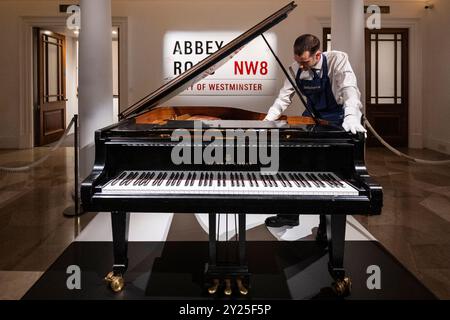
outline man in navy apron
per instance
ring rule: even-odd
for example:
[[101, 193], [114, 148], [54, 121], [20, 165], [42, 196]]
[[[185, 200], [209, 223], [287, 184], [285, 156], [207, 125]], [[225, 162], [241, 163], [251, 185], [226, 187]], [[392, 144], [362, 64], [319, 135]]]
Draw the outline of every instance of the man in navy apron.
[[[294, 56], [295, 62], [291, 65], [290, 70], [295, 77], [295, 81], [302, 95], [306, 97], [308, 107], [317, 111], [322, 119], [343, 127], [347, 131], [354, 133], [367, 131], [361, 124], [362, 106], [360, 99], [361, 94], [357, 86], [357, 80], [350, 64], [346, 53], [337, 51], [331, 51], [323, 53], [320, 50], [320, 40], [313, 35], [306, 34], [297, 38], [294, 44]], [[291, 104], [296, 91], [287, 79], [277, 98], [264, 119], [270, 121], [276, 121]], [[299, 225], [299, 215], [284, 215], [280, 214], [266, 219], [266, 225], [270, 227], [295, 226]], [[302, 116], [312, 116], [306, 109]], [[321, 227], [324, 227], [324, 217], [321, 216]]]

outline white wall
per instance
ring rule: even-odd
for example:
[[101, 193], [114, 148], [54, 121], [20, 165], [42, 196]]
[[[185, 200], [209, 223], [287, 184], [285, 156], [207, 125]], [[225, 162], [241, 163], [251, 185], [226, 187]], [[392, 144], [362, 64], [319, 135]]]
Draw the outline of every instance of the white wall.
[[[218, 0], [216, 1], [141, 1], [137, 2], [121, 1], [113, 1], [113, 16], [128, 16], [128, 51], [129, 104], [133, 103], [163, 84], [162, 47], [162, 40], [167, 31], [245, 31], [287, 3], [287, 0], [257, 1], [238, 1]], [[276, 33], [279, 57], [286, 66], [292, 62], [292, 45], [296, 37], [302, 33], [309, 32], [322, 35], [320, 23], [315, 17], [329, 16], [330, 9], [328, 1], [301, 1], [300, 6], [291, 13], [289, 17], [270, 30]], [[258, 97], [251, 96], [227, 97], [195, 97], [179, 96], [168, 103], [174, 105], [201, 105], [230, 106], [265, 112], [273, 104], [274, 96]], [[296, 102], [287, 114], [296, 114], [301, 113], [300, 102]], [[284, 78], [279, 70], [278, 77], [280, 87]]]
[[[112, 0], [112, 16], [128, 17], [128, 101], [121, 101], [121, 106], [127, 106], [156, 89], [163, 83], [162, 43], [165, 32], [174, 30], [187, 31], [223, 30], [244, 31], [288, 2], [287, 0], [193, 0], [189, 1], [175, 0], [148, 0], [136, 1]], [[58, 12], [58, 5], [65, 1], [23, 1], [0, 1], [0, 40], [5, 50], [0, 50], [0, 61], [1, 65], [0, 82], [0, 147], [20, 147], [23, 136], [28, 133], [19, 112], [20, 97], [19, 92], [19, 16], [66, 16]], [[270, 30], [276, 34], [278, 45], [277, 52], [285, 66], [292, 62], [292, 43], [299, 34], [307, 32], [322, 36], [322, 23], [330, 22], [330, 2], [326, 0], [304, 0], [296, 2], [299, 6], [282, 22]], [[222, 97], [212, 98], [183, 96], [172, 100], [173, 104], [221, 105], [238, 107], [263, 112], [272, 104], [274, 97]], [[423, 14], [424, 1], [376, 1], [377, 4], [392, 6], [389, 18], [420, 18]], [[449, 133], [446, 124], [449, 118], [447, 112], [447, 117], [434, 117], [435, 124], [427, 118], [427, 128], [436, 128], [431, 134], [434, 138], [448, 141]], [[445, 105], [445, 89], [431, 96], [428, 92], [435, 92], [430, 90], [424, 94], [424, 102], [427, 108], [440, 108], [433, 105]], [[436, 0], [436, 23], [448, 28], [448, 23], [437, 10], [439, 6], [445, 6], [448, 13], [448, 0]], [[438, 54], [443, 42], [449, 42], [444, 37], [438, 42], [430, 42], [424, 53], [424, 61], [429, 53]], [[300, 101], [296, 100], [287, 114], [299, 114], [302, 110]], [[422, 74], [422, 66], [414, 65], [412, 71]], [[284, 78], [279, 70], [277, 78], [280, 87]], [[444, 70], [438, 68], [442, 79], [447, 80]], [[424, 20], [430, 24], [435, 23], [434, 18]], [[426, 113], [425, 117], [432, 117], [432, 113]], [[439, 130], [447, 133], [444, 137]], [[375, 2], [366, 0], [366, 4]], [[429, 135], [428, 129], [424, 134]], [[439, 34], [434, 31], [435, 37]], [[422, 115], [412, 115], [418, 117]]]
[[[19, 80], [20, 71], [24, 66], [20, 64], [21, 60], [19, 45], [21, 42], [21, 28], [20, 17], [29, 16], [64, 16], [58, 13], [59, 9], [58, 2], [52, 1], [0, 1], [0, 41], [2, 49], [0, 52], [0, 112], [1, 116], [0, 120], [0, 148], [19, 148], [28, 146], [28, 138], [32, 131], [31, 123], [30, 119], [26, 119], [20, 112], [20, 107], [21, 101], [26, 98], [20, 95], [20, 86], [22, 85]], [[31, 38], [28, 43], [31, 47]], [[32, 107], [29, 100], [27, 103]]]
[[431, 149], [450, 154], [450, 132], [449, 128], [450, 118], [450, 63], [448, 63], [448, 59], [450, 52], [450, 43], [448, 33], [450, 29], [450, 1], [446, 0], [433, 0], [434, 8], [426, 12], [424, 16], [425, 26], [423, 48], [423, 67], [424, 89], [423, 93], [425, 146]]

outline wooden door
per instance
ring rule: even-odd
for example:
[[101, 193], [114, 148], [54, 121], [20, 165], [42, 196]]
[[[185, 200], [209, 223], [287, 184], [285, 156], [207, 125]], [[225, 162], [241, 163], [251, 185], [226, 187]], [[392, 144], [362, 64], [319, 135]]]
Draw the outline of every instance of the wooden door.
[[[396, 29], [384, 28], [379, 30], [366, 30], [366, 115], [368, 120], [379, 134], [390, 144], [397, 147], [408, 147], [408, 100], [409, 92], [408, 83], [409, 77], [408, 73], [409, 69], [408, 55], [409, 51], [408, 44], [408, 29]], [[369, 134], [367, 144], [370, 146], [378, 146], [380, 144], [373, 135]]]
[[39, 101], [37, 113], [38, 125], [38, 140], [37, 145], [45, 145], [58, 140], [64, 132], [66, 125], [66, 108], [65, 71], [66, 67], [65, 56], [65, 36], [49, 31], [39, 30], [39, 54], [38, 58], [39, 90]]
[[[379, 30], [372, 30], [366, 29], [365, 42], [366, 74], [366, 117], [381, 137], [394, 146], [403, 147], [408, 147], [408, 103], [409, 89], [408, 85], [409, 75], [409, 64], [408, 29], [398, 29], [384, 28]], [[323, 28], [323, 51], [332, 50], [331, 28]], [[369, 132], [367, 146], [380, 146], [379, 142]]]

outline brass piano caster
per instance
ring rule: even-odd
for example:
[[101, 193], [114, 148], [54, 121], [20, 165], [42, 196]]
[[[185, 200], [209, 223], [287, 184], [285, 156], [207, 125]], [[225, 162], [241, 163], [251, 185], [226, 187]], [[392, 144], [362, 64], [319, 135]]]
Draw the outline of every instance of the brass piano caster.
[[248, 294], [248, 289], [243, 285], [242, 280], [243, 279], [237, 278], [236, 281], [238, 289], [240, 294], [245, 296], [246, 295]]
[[231, 280], [229, 279], [225, 279], [225, 285], [224, 294], [227, 296], [231, 296], [232, 292], [231, 285]]
[[213, 280], [213, 284], [212, 286], [208, 288], [208, 293], [212, 295], [216, 293], [219, 287], [220, 281], [219, 283], [219, 279], [215, 279]]
[[124, 287], [124, 280], [121, 274], [115, 276], [113, 271], [110, 271], [105, 278], [105, 280], [109, 285], [113, 292], [117, 292], [115, 293], [122, 291]]
[[341, 297], [349, 295], [351, 292], [351, 279], [348, 277], [343, 278], [345, 279], [340, 280], [336, 280], [335, 284], [334, 282], [333, 285], [333, 290], [336, 294], [337, 295]]

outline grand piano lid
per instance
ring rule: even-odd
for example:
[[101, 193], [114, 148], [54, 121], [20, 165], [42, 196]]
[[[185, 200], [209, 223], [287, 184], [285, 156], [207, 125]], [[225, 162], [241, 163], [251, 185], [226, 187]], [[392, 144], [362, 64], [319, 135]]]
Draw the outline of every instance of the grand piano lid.
[[217, 51], [193, 66], [188, 70], [178, 76], [137, 102], [118, 115], [120, 119], [128, 119], [138, 115], [160, 105], [171, 98], [177, 95], [212, 73], [232, 58], [237, 53], [241, 50], [241, 48], [249, 42], [286, 18], [287, 16], [297, 5], [293, 1], [277, 11], [244, 33], [239, 36]]

